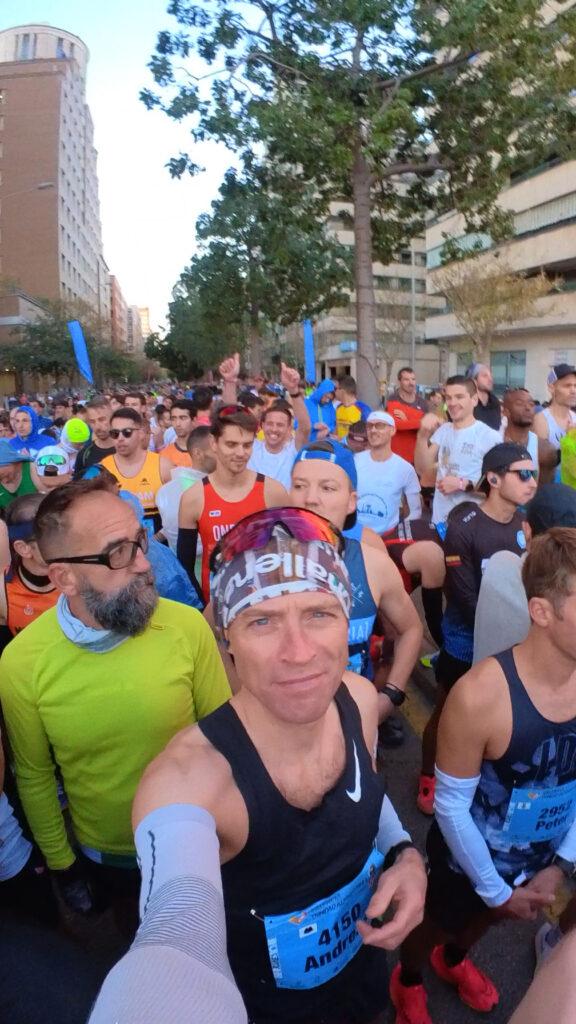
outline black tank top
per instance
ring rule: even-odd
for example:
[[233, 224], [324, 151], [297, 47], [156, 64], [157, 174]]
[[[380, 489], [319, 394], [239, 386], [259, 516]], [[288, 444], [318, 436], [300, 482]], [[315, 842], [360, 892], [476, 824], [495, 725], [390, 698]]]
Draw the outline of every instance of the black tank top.
[[472, 817], [486, 841], [497, 869], [509, 884], [517, 883], [518, 876], [530, 877], [549, 863], [576, 815], [576, 716], [559, 724], [543, 717], [533, 704], [517, 672], [512, 648], [496, 655], [508, 685], [512, 708], [512, 732], [508, 749], [500, 759], [482, 763], [480, 780], [471, 809]]
[[264, 919], [267, 915], [290, 914], [338, 891], [359, 874], [374, 847], [385, 786], [383, 779], [374, 772], [362, 732], [360, 712], [344, 683], [334, 695], [345, 741], [346, 759], [342, 775], [318, 806], [307, 812], [288, 803], [274, 784], [233, 707], [227, 703], [197, 724], [206, 737], [227, 759], [249, 813], [249, 837], [243, 850], [222, 868], [229, 959], [251, 1021], [260, 1024], [308, 1022], [334, 1024], [340, 1020], [371, 1021], [386, 1003], [386, 969], [384, 951], [363, 945], [341, 973], [317, 987], [300, 990], [277, 987], [272, 971]]

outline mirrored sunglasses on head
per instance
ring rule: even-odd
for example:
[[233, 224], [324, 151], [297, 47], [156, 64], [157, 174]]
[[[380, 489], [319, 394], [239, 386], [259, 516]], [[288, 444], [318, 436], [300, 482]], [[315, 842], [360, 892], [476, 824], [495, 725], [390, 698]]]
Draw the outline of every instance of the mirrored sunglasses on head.
[[344, 538], [340, 531], [325, 518], [309, 510], [292, 506], [261, 510], [243, 519], [221, 538], [210, 556], [210, 571], [215, 572], [223, 563], [228, 562], [240, 554], [265, 547], [272, 537], [276, 527], [281, 527], [284, 532], [296, 540], [306, 544], [315, 541], [327, 542], [332, 545], [340, 555], [344, 549]]

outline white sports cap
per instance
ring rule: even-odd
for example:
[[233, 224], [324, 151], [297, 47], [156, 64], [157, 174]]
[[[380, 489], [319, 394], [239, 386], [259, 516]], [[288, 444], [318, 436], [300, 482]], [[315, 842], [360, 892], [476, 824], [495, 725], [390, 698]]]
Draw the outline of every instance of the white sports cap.
[[371, 412], [367, 418], [367, 423], [381, 422], [393, 427], [396, 425], [392, 415], [382, 410], [377, 410], [372, 412]]

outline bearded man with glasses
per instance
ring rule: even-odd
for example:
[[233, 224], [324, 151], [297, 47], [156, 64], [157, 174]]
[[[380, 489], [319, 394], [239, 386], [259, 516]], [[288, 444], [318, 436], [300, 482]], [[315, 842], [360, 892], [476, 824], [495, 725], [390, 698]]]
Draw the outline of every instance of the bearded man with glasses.
[[[66, 484], [45, 497], [34, 521], [34, 536], [50, 578], [61, 594], [56, 607], [43, 614], [6, 648], [0, 667], [0, 696], [14, 758], [18, 789], [31, 830], [69, 906], [81, 911], [113, 905], [125, 933], [135, 928], [139, 877], [130, 825], [131, 803], [144, 768], [178, 730], [213, 711], [227, 699], [230, 692], [212, 633], [197, 610], [158, 598], [146, 553], [149, 540], [130, 505], [109, 492], [103, 479]], [[61, 771], [75, 839], [70, 842], [58, 799], [54, 766]]]
[[143, 432], [144, 422], [141, 414], [134, 409], [122, 407], [112, 414], [109, 434], [116, 447], [115, 453], [101, 460], [101, 465], [111, 472], [119, 482], [122, 489], [128, 491], [136, 496], [144, 508], [146, 520], [152, 523], [154, 532], [161, 530], [161, 519], [157, 508], [156, 495], [161, 486], [171, 479], [172, 464], [166, 457], [143, 448]]

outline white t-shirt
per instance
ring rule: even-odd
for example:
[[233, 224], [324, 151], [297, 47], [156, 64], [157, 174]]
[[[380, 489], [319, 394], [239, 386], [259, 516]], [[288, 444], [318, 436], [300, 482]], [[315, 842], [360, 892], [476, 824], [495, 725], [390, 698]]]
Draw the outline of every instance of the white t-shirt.
[[[162, 523], [162, 530], [171, 549], [176, 553], [178, 533], [179, 509], [182, 493], [207, 474], [190, 467], [175, 467], [172, 471], [171, 480], [160, 487], [156, 495], [156, 500]], [[197, 554], [201, 548], [200, 540], [198, 539]]]
[[248, 468], [278, 481], [289, 491], [291, 480], [291, 471], [297, 454], [297, 450], [294, 440], [290, 440], [280, 452], [276, 453], [269, 452], [266, 447], [265, 441], [256, 439], [254, 443], [252, 454], [248, 463]]
[[[501, 442], [500, 434], [480, 421], [475, 421], [473, 425], [462, 429], [456, 429], [452, 423], [443, 423], [430, 438], [431, 443], [438, 445], [438, 461], [437, 482], [448, 476], [456, 476], [477, 483], [481, 476], [482, 461], [486, 452]], [[482, 501], [481, 497], [468, 492], [458, 490], [448, 495], [444, 495], [436, 488], [433, 502], [432, 519], [434, 524], [446, 521], [451, 510], [464, 501]]]
[[386, 461], [377, 461], [372, 458], [371, 452], [369, 450], [356, 454], [355, 461], [358, 477], [358, 501], [357, 506], [358, 518], [362, 526], [370, 527], [381, 535], [398, 525], [402, 499], [404, 495], [409, 505], [409, 519], [419, 518], [421, 514], [420, 487], [419, 481], [413, 466], [394, 452]]

